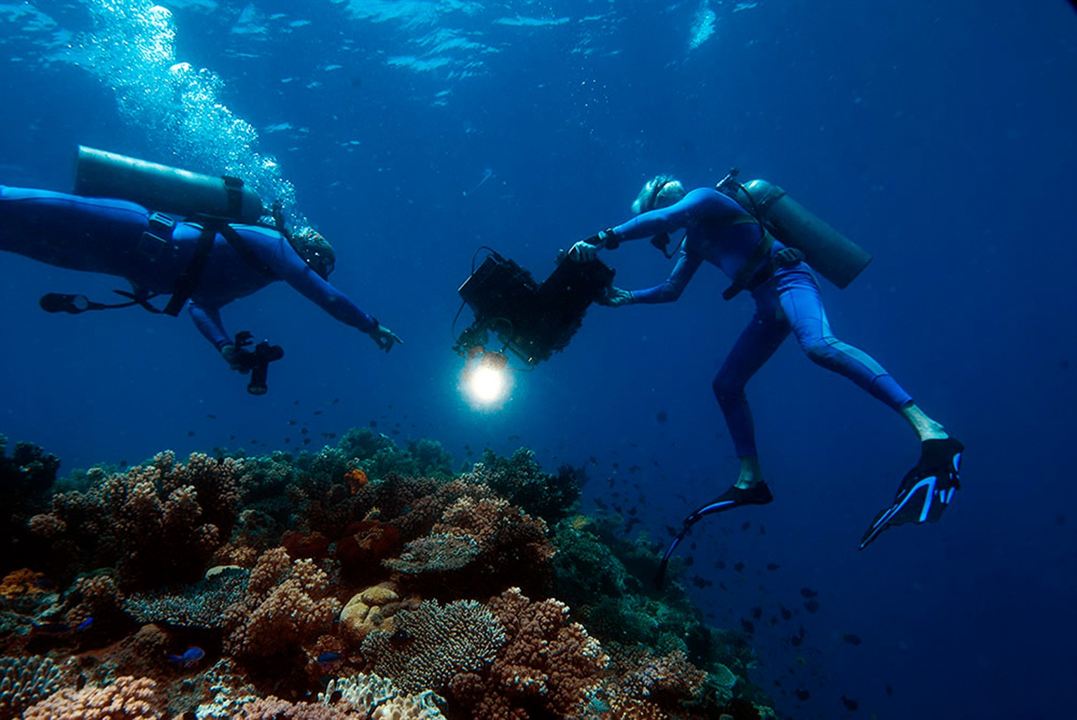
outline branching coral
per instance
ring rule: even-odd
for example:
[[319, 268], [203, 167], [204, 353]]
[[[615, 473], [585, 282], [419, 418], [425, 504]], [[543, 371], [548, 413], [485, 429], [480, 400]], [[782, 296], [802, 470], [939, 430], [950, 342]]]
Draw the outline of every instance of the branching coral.
[[555, 600], [531, 601], [516, 588], [512, 588], [489, 601], [488, 607], [506, 630], [507, 640], [489, 669], [482, 673], [460, 673], [450, 683], [450, 696], [469, 709], [473, 717], [528, 718], [527, 708], [539, 708], [550, 717], [576, 717], [589, 692], [596, 686], [608, 662], [608, 658], [597, 641], [590, 637], [582, 626], [568, 621], [568, 607]]
[[331, 680], [325, 692], [318, 696], [324, 705], [334, 705], [348, 709], [372, 720], [445, 720], [438, 705], [445, 700], [428, 690], [412, 695], [400, 692], [390, 679], [373, 674], [360, 673], [355, 676]]
[[47, 697], [60, 688], [63, 678], [61, 670], [50, 658], [42, 656], [30, 656], [26, 657], [0, 657], [0, 720], [19, 717], [21, 712], [31, 705]]
[[236, 517], [240, 496], [239, 479], [241, 467], [234, 459], [217, 460], [203, 454], [193, 453], [186, 464], [177, 464], [172, 452], [163, 452], [148, 464], [102, 478], [86, 492], [61, 493], [54, 497], [51, 512], [31, 518], [30, 529], [54, 548], [53, 564], [68, 570], [109, 565], [116, 565], [125, 586], [149, 585], [197, 577], [214, 551], [228, 536]]
[[329, 595], [328, 576], [309, 560], [292, 561], [284, 548], [275, 548], [264, 553], [250, 574], [245, 597], [227, 609], [224, 619], [226, 632], [225, 649], [232, 656], [268, 663], [282, 655], [294, 654], [307, 642], [312, 642], [321, 634], [329, 631], [340, 609], [340, 603]]
[[443, 606], [435, 600], [423, 601], [415, 611], [401, 611], [394, 616], [395, 628], [392, 632], [376, 630], [368, 634], [362, 644], [363, 655], [368, 658], [375, 673], [391, 678], [398, 687], [409, 692], [418, 692], [428, 688], [437, 691], [445, 688], [454, 675], [464, 672], [478, 671], [491, 661], [505, 640], [504, 630], [492, 613], [476, 601], [456, 601]]
[[162, 711], [163, 703], [156, 682], [151, 679], [125, 676], [117, 679], [113, 684], [103, 687], [88, 686], [80, 690], [61, 690], [45, 700], [30, 707], [23, 716], [25, 720], [157, 720], [165, 715]]

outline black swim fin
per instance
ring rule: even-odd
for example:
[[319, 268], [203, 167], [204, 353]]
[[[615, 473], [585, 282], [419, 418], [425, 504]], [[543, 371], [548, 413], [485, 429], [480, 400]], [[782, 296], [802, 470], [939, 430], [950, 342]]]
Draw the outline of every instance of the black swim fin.
[[655, 579], [656, 586], [661, 589], [668, 564], [676, 548], [683, 540], [692, 526], [705, 516], [722, 512], [746, 505], [764, 505], [772, 502], [773, 496], [767, 484], [762, 482], [747, 488], [731, 487], [716, 498], [694, 510], [685, 519], [681, 530], [668, 547], [660, 563]]
[[921, 523], [938, 521], [953, 498], [955, 491], [960, 488], [959, 475], [964, 445], [954, 438], [924, 440], [921, 449], [921, 456], [917, 465], [906, 474], [899, 487], [893, 503], [877, 515], [860, 541], [859, 549], [863, 549], [877, 538], [882, 532], [890, 527], [911, 522]]

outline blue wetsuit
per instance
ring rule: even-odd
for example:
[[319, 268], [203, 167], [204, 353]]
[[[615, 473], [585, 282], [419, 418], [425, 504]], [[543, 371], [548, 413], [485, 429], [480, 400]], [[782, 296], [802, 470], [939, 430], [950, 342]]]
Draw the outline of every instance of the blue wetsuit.
[[[0, 186], [0, 249], [64, 268], [107, 274], [127, 279], [137, 289], [169, 295], [194, 256], [202, 230], [197, 224], [178, 222], [166, 247], [153, 249], [142, 240], [149, 227], [150, 210], [129, 201], [83, 197], [48, 191]], [[308, 266], [279, 232], [262, 226], [232, 225], [245, 247], [244, 256], [218, 234], [214, 239], [204, 271], [187, 307], [199, 331], [219, 349], [232, 341], [220, 318], [219, 309], [230, 302], [249, 295], [281, 279], [338, 320], [367, 333], [377, 329], [377, 322]]]
[[[746, 383], [792, 332], [808, 357], [819, 365], [843, 375], [897, 411], [913, 400], [878, 363], [865, 353], [837, 339], [831, 332], [814, 274], [804, 262], [776, 270], [770, 278], [750, 289], [756, 303], [756, 313], [714, 378], [713, 389], [725, 417], [739, 458], [757, 456], [752, 418], [745, 394]], [[707, 260], [733, 279], [750, 260], [761, 238], [761, 228], [734, 200], [710, 188], [692, 190], [675, 205], [644, 213], [612, 229], [619, 239], [629, 240], [686, 229], [686, 235], [671, 274], [664, 283], [648, 289], [630, 292], [633, 303], [659, 303], [676, 301], [702, 263]], [[779, 241], [774, 242], [771, 255], [784, 247]]]

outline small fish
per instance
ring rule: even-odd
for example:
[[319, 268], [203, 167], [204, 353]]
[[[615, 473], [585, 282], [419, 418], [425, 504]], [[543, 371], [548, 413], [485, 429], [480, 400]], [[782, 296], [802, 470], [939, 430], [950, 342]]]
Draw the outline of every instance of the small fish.
[[217, 416], [214, 414], [207, 414], [206, 418], [213, 420], [217, 419]]
[[852, 698], [842, 695], [841, 700], [846, 709], [851, 712], [857, 710], [859, 706], [858, 701]]
[[884, 690], [887, 696], [892, 696], [894, 692], [894, 691], [891, 685], [887, 683], [887, 684], [884, 685]]
[[746, 521], [741, 524], [741, 529], [742, 531], [746, 531], [751, 528], [751, 523], [750, 521]]
[[167, 658], [173, 664], [186, 668], [190, 668], [198, 664], [205, 656], [205, 651], [201, 648], [197, 646], [190, 646], [185, 652], [180, 655], [168, 655]]
[[802, 587], [800, 590], [800, 594], [805, 598], [814, 598], [818, 596], [818, 592], [810, 588], [806, 587]]
[[783, 606], [780, 608], [780, 612], [782, 619], [788, 621], [792, 616], [792, 611]]
[[318, 416], [322, 415], [324, 411], [320, 410], [315, 410], [313, 413], [313, 415]]
[[749, 634], [753, 634], [755, 630], [754, 623], [746, 618], [740, 618], [740, 624], [745, 633]]
[[340, 399], [338, 398], [333, 398], [332, 402], [331, 400], [331, 405], [337, 405], [340, 401]]
[[733, 569], [737, 572], [743, 572], [745, 565], [743, 562], [738, 561], [733, 567]]
[[319, 665], [326, 666], [332, 665], [342, 660], [342, 656], [339, 652], [331, 651], [324, 651], [317, 656], [316, 661]]
[[762, 616], [763, 611], [761, 607], [757, 606], [752, 608], [751, 613], [753, 620], [759, 620]]
[[766, 569], [769, 571], [775, 571], [779, 569], [780, 565], [776, 563], [772, 562], [766, 564]]
[[[371, 419], [368, 424], [370, 428], [377, 428], [378, 424], [377, 420], [376, 420]], [[470, 453], [470, 448], [469, 451]]]
[[808, 690], [801, 688], [795, 689], [795, 694], [798, 700], [802, 701], [807, 701], [812, 696]]
[[663, 424], [667, 422], [668, 418], [668, 414], [665, 410], [661, 410], [656, 413], [656, 420], [659, 424]]
[[76, 632], [84, 632], [88, 630], [92, 627], [94, 623], [94, 619], [92, 616], [88, 616], [78, 624], [75, 628]]
[[195, 431], [191, 430], [188, 430], [187, 433], [187, 437], [194, 437], [195, 435]]
[[288, 425], [290, 426], [294, 426], [298, 424], [297, 420], [293, 418], [288, 420]]
[[811, 613], [814, 613], [818, 611], [820, 607], [820, 603], [814, 599], [809, 599], [804, 602], [804, 606], [807, 611]]
[[842, 637], [843, 641], [848, 644], [855, 646], [861, 645], [862, 639], [858, 635], [851, 633], [845, 633]]
[[721, 570], [726, 569], [727, 563], [723, 560], [717, 560], [714, 564], [714, 568]]

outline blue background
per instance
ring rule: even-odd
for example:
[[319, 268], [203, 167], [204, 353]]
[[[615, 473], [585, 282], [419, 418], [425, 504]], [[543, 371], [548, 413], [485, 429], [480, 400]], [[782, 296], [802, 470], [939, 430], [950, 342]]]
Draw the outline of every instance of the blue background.
[[[621, 506], [639, 505], [651, 538], [735, 479], [736, 463], [709, 380], [752, 311], [750, 300], [720, 301], [726, 278], [704, 268], [677, 305], [592, 311], [569, 350], [516, 381], [512, 399], [500, 412], [475, 412], [458, 392], [461, 361], [451, 353], [451, 321], [474, 248], [491, 244], [543, 277], [558, 249], [624, 218], [640, 184], [653, 172], [675, 172], [691, 185], [712, 184], [732, 165], [775, 182], [876, 255], [871, 267], [849, 290], [823, 289], [837, 335], [873, 354], [967, 446], [963, 491], [941, 525], [894, 531], [860, 554], [855, 541], [916, 457], [916, 444], [901, 420], [847, 382], [810, 365], [792, 344], [783, 348], [750, 387], [764, 465], [778, 502], [698, 526], [693, 573], [717, 583], [694, 593], [716, 623], [732, 627], [755, 606], [796, 609], [792, 622], [757, 623], [758, 681], [773, 692], [783, 717], [844, 718], [841, 694], [860, 700], [859, 718], [1039, 718], [1070, 717], [1077, 702], [1077, 519], [1072, 459], [1077, 389], [1077, 227], [1073, 215], [1077, 161], [1077, 17], [1067, 3], [846, 1], [728, 2], [364, 3], [368, 16], [338, 2], [201, 2], [174, 3], [178, 58], [221, 76], [221, 103], [263, 132], [257, 149], [278, 159], [303, 211], [337, 246], [335, 283], [407, 341], [388, 356], [281, 285], [224, 309], [230, 330], [250, 329], [286, 347], [287, 359], [271, 368], [269, 396], [253, 398], [187, 322], [129, 311], [77, 318], [40, 313], [36, 298], [54, 289], [104, 296], [120, 282], [45, 267], [13, 255], [0, 256], [2, 324], [0, 432], [60, 454], [67, 470], [99, 462], [138, 461], [161, 449], [294, 448], [301, 440], [290, 420], [308, 425], [314, 437], [374, 421], [400, 440], [433, 436], [464, 462], [468, 449], [534, 447], [544, 464], [590, 464], [589, 498], [616, 492]], [[33, 4], [57, 23], [44, 32], [29, 25], [26, 2], [0, 7], [0, 184], [70, 190], [74, 147], [81, 143], [183, 165], [119, 112], [111, 88], [44, 42], [54, 28], [92, 29], [82, 6], [42, 1]], [[670, 266], [642, 243], [610, 255], [622, 287], [657, 283]], [[715, 33], [692, 50], [689, 40], [707, 8], [715, 13]], [[799, 587], [819, 590], [820, 612], [802, 610]], [[436, 47], [446, 29], [478, 47]], [[802, 623], [808, 636], [801, 648], [787, 641]], [[445, 63], [423, 71], [400, 57]], [[545, 24], [498, 23], [522, 17], [557, 21]], [[800, 704], [791, 689], [809, 688], [813, 698]], [[310, 132], [263, 130], [284, 122]], [[849, 631], [864, 638], [857, 648], [841, 641]]]

